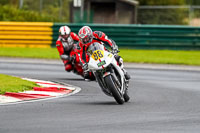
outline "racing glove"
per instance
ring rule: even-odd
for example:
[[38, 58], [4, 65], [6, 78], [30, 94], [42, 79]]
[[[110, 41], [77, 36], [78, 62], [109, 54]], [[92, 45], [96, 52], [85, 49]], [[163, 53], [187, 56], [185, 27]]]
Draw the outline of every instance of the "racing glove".
[[115, 42], [115, 40], [114, 42], [111, 38], [110, 40], [112, 43], [111, 50], [112, 48], [112, 52], [115, 56], [118, 52], [120, 52], [118, 49], [118, 47]]
[[112, 49], [112, 54], [117, 55], [118, 52], [121, 52], [117, 49]]
[[88, 64], [86, 63], [84, 65], [83, 63], [82, 69], [83, 67], [83, 71], [88, 71]]

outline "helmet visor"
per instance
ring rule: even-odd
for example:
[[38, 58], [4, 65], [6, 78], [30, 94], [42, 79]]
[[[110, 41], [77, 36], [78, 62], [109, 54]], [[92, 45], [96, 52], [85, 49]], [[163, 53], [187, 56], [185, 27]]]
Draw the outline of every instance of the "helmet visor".
[[61, 35], [62, 38], [67, 39], [68, 39], [69, 35], [70, 34], [65, 34], [67, 35]]
[[88, 36], [84, 38], [83, 37], [82, 42], [84, 44], [86, 44], [90, 42], [90, 37]]

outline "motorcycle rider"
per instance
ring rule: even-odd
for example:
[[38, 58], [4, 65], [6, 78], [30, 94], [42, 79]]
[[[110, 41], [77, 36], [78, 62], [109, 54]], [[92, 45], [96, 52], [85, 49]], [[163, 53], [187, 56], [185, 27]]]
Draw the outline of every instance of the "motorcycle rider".
[[74, 69], [73, 68], [71, 63], [73, 58], [70, 58], [70, 53], [74, 46], [74, 41], [79, 41], [79, 39], [78, 35], [70, 31], [72, 30], [67, 26], [61, 26], [59, 30], [59, 36], [56, 42], [56, 46], [59, 53], [60, 57], [62, 60], [64, 64], [66, 72], [67, 71], [69, 72]]
[[80, 55], [80, 61], [82, 65], [84, 71], [85, 77], [86, 79], [88, 76], [88, 70], [87, 72], [88, 67], [87, 63], [89, 60], [89, 55], [87, 55], [87, 48], [92, 44], [95, 42], [98, 42], [102, 44], [102, 43], [110, 47], [112, 51], [112, 52], [115, 56], [115, 58], [117, 61], [119, 65], [123, 71], [126, 79], [128, 80], [130, 79], [130, 75], [127, 72], [123, 67], [123, 59], [118, 55], [116, 54], [120, 51], [118, 51], [118, 47], [114, 41], [108, 38], [106, 34], [100, 31], [95, 31], [93, 32], [89, 26], [83, 26], [79, 31], [78, 35], [79, 37], [79, 44], [81, 48]]

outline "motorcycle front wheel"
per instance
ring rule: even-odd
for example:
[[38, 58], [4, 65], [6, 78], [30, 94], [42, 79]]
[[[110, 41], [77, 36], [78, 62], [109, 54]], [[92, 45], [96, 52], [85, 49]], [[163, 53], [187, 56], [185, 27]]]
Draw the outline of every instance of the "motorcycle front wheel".
[[105, 82], [107, 86], [110, 90], [114, 98], [118, 104], [123, 104], [124, 102], [124, 101], [123, 97], [119, 91], [119, 89], [118, 89], [116, 84], [114, 83], [117, 81], [113, 80], [113, 79], [111, 75], [109, 75], [105, 77]]

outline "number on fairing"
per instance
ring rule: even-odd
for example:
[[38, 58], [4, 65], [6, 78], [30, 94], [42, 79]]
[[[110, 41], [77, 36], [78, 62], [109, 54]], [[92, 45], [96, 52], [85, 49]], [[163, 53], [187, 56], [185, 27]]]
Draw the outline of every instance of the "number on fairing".
[[104, 51], [100, 50], [97, 50], [93, 52], [92, 57], [95, 61], [99, 59], [104, 57]]

